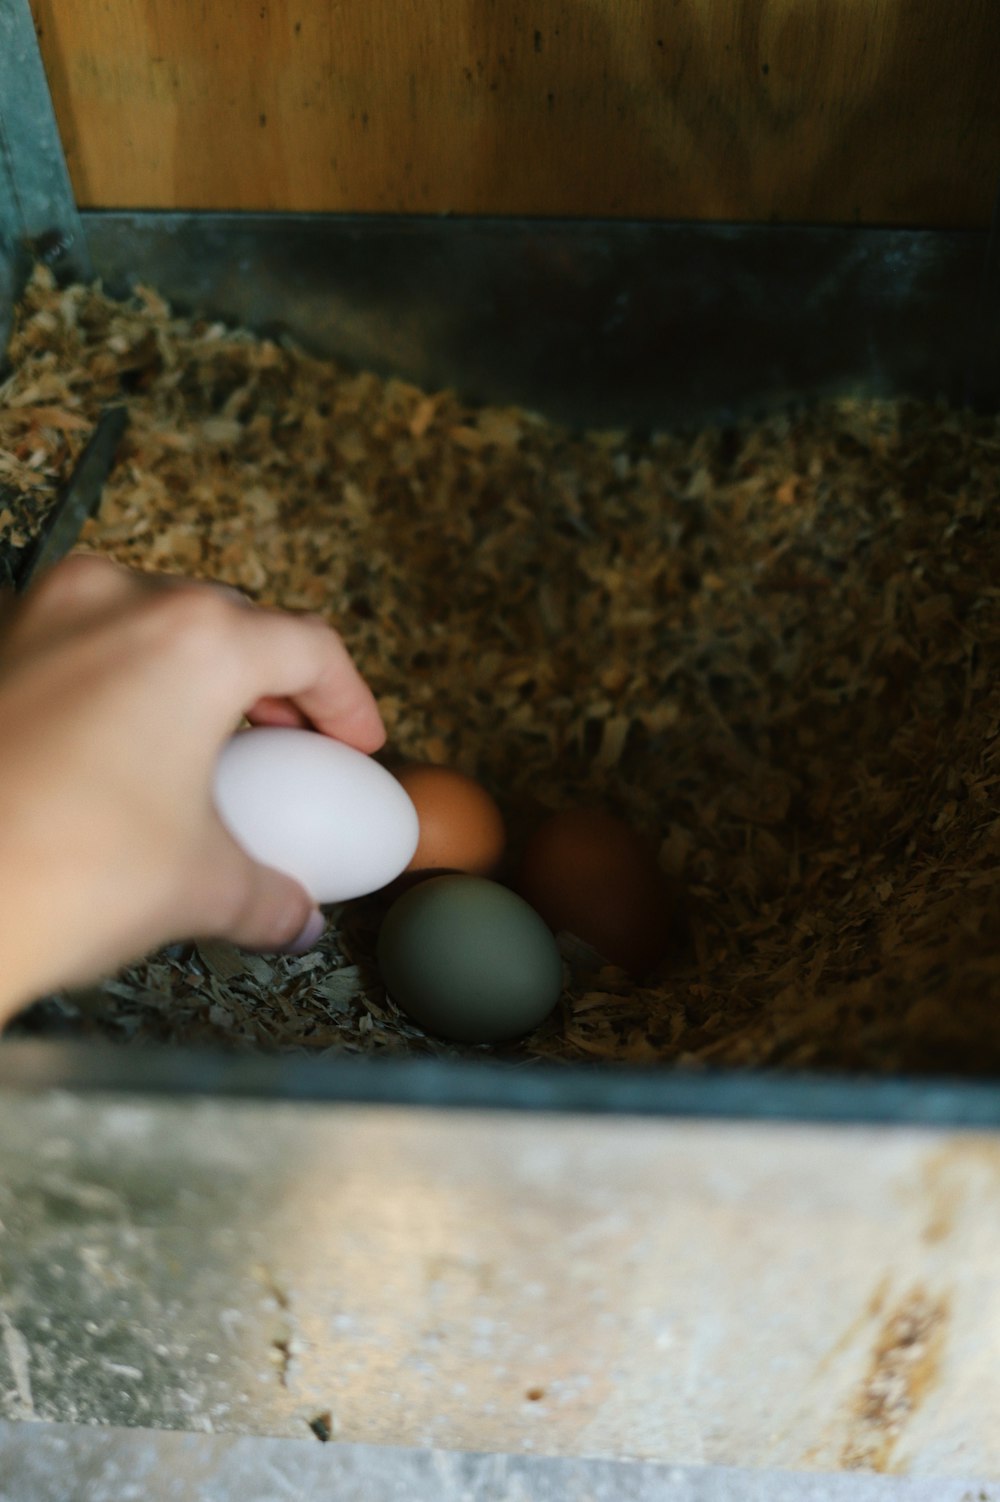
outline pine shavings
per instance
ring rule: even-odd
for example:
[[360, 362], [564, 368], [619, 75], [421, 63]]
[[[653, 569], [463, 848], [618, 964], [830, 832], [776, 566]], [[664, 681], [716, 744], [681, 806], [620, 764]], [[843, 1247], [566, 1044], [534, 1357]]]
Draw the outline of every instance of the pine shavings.
[[[571, 433], [531, 413], [483, 408], [310, 358], [292, 347], [174, 313], [148, 288], [123, 305], [81, 286], [59, 291], [39, 272], [18, 314], [9, 379], [0, 390], [0, 553], [16, 554], [37, 531], [104, 404], [125, 399], [132, 421], [88, 546], [139, 568], [225, 580], [262, 603], [323, 613], [340, 631], [378, 696], [397, 754], [448, 762], [481, 778], [506, 809], [514, 852], [543, 811], [582, 802], [602, 804], [645, 831], [686, 900], [663, 972], [639, 986], [563, 935], [567, 990], [555, 1015], [513, 1058], [982, 1074], [1000, 1069], [1000, 585], [1000, 421], [931, 403], [835, 401], [763, 422], [692, 434]], [[345, 908], [311, 956], [249, 956], [224, 945], [172, 946], [101, 987], [51, 1002], [42, 1023], [123, 1038], [307, 1051], [460, 1052], [422, 1034], [386, 998], [372, 963], [380, 909], [370, 902]]]

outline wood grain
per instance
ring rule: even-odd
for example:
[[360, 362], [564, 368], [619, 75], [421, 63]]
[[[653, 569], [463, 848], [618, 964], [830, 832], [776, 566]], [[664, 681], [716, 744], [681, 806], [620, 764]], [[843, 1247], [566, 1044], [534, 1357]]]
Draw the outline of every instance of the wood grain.
[[36, 23], [77, 194], [84, 206], [579, 215], [974, 226], [988, 221], [1000, 171], [1000, 7], [995, 0], [540, 0], [531, 5], [482, 0], [104, 0], [32, 0]]

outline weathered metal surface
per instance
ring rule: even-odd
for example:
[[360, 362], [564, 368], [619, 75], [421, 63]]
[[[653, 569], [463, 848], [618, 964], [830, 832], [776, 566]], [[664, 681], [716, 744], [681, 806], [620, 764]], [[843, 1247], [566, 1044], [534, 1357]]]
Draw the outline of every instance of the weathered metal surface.
[[265, 215], [111, 213], [83, 216], [95, 268], [114, 290], [149, 281], [184, 309], [199, 309], [261, 329], [285, 329], [314, 350], [434, 387], [452, 386], [472, 399], [532, 406], [566, 423], [642, 427], [718, 421], [828, 394], [949, 396], [960, 401], [1000, 397], [1000, 353], [982, 343], [981, 307], [989, 234], [835, 228]]
[[563, 1460], [349, 1445], [316, 1446], [301, 1441], [128, 1430], [0, 1423], [0, 1502], [67, 1502], [67, 1477], [71, 1477], [75, 1496], [94, 1502], [236, 1502], [470, 1502], [1000, 1502], [1000, 1489], [987, 1482], [906, 1479], [853, 1475], [813, 1475], [582, 1460]]
[[6, 353], [11, 331], [13, 311], [17, 290], [17, 280], [15, 272], [15, 259], [12, 246], [0, 235], [0, 373], [3, 372]]
[[0, 237], [15, 245], [26, 245], [65, 276], [89, 277], [90, 265], [38, 47], [28, 0], [0, 0]]
[[995, 1138], [897, 1130], [515, 1116], [208, 1102], [1, 1094], [0, 1112], [0, 1417], [270, 1435], [311, 1440], [318, 1426], [340, 1442], [789, 1470], [884, 1469], [917, 1476], [1000, 1475], [1000, 1293], [994, 1266], [1000, 1230], [1000, 1149]]

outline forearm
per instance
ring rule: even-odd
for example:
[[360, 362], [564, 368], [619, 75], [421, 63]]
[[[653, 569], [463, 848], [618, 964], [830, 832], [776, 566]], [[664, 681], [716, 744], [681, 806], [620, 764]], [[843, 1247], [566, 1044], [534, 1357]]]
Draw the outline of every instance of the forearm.
[[10, 784], [0, 792], [0, 1030], [17, 1011], [45, 992], [63, 985], [87, 937], [79, 906], [79, 892], [92, 894], [95, 905], [91, 927], [96, 928], [102, 896], [89, 872], [80, 870], [80, 852], [67, 827], [67, 809], [60, 797], [45, 798], [26, 780], [21, 760], [9, 756], [0, 736], [0, 755], [6, 772], [18, 786], [17, 798]]
[[[42, 917], [35, 892], [45, 890], [44, 881], [36, 887], [37, 878], [30, 865], [25, 865], [22, 852], [15, 852], [0, 835], [0, 1032], [17, 1012], [45, 989], [43, 957], [45, 947], [42, 934], [37, 930]], [[58, 921], [55, 914], [48, 910], [47, 915], [50, 925]]]

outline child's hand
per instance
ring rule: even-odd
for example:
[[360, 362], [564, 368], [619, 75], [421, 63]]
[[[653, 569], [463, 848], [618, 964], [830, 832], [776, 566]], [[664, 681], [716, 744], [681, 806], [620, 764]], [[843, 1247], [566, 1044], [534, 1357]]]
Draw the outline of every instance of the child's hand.
[[48, 989], [89, 979], [172, 938], [216, 935], [256, 949], [286, 947], [318, 938], [322, 919], [296, 881], [252, 861], [233, 841], [213, 810], [212, 781], [216, 755], [245, 712], [257, 723], [308, 724], [369, 753], [384, 743], [384, 729], [374, 700], [335, 632], [317, 619], [254, 609], [223, 587], [143, 577], [99, 558], [75, 555], [54, 569], [0, 620], [0, 1024], [19, 1005]]

